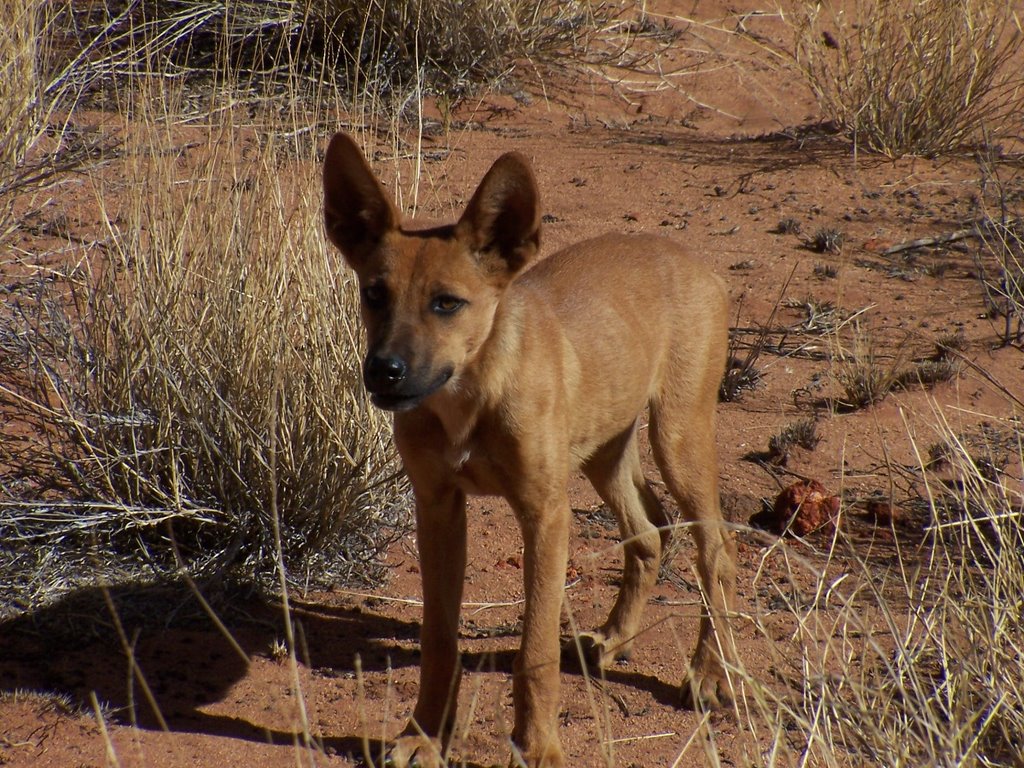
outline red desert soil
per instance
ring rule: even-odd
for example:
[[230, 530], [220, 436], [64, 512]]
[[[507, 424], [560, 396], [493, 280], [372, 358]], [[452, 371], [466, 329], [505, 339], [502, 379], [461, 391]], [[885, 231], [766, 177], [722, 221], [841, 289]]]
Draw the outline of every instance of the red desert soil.
[[[1021, 350], [996, 348], [996, 327], [986, 316], [970, 252], [958, 247], [920, 252], [917, 264], [882, 254], [885, 245], [953, 231], [972, 217], [980, 170], [970, 158], [889, 160], [853, 151], [849, 143], [817, 128], [818, 110], [804, 83], [748, 39], [693, 27], [678, 42], [680, 63], [700, 45], [718, 52], [707, 63], [659, 91], [626, 82], [553, 77], [545, 94], [485, 95], [460, 107], [449, 135], [430, 131], [426, 148], [450, 150], [444, 160], [426, 161], [420, 214], [435, 221], [454, 217], [490, 163], [503, 151], [519, 150], [533, 161], [543, 195], [545, 252], [605, 230], [661, 233], [687, 245], [729, 282], [738, 327], [763, 325], [782, 295], [776, 326], [798, 326], [808, 318], [801, 302], [830, 302], [847, 313], [863, 309], [888, 343], [906, 338], [912, 354], [928, 355], [940, 335], [963, 333], [968, 357], [1021, 398], [1024, 394]], [[219, 632], [205, 624], [162, 630], [149, 625], [132, 636], [138, 672], [129, 669], [115, 631], [74, 638], [13, 628], [0, 636], [0, 765], [51, 767], [354, 765], [349, 756], [399, 730], [411, 711], [417, 689], [418, 571], [411, 535], [390, 551], [391, 581], [373, 595], [338, 590], [294, 599], [299, 635], [297, 682], [287, 660], [275, 660], [273, 646], [284, 637], [279, 610], [248, 606], [252, 620], [231, 623], [244, 660]], [[972, 369], [930, 390], [912, 386], [867, 409], [836, 413], [823, 405], [837, 391], [826, 361], [807, 352], [828, 349], [828, 337], [804, 335], [802, 355], [762, 355], [760, 386], [719, 409], [723, 510], [730, 521], [741, 524], [797, 477], [814, 478], [849, 502], [876, 494], [892, 502], [889, 516], [911, 508], [912, 492], [890, 486], [888, 466], [918, 466], [909, 432], [923, 450], [938, 439], [931, 429], [940, 408], [958, 431], [1013, 414], [1006, 397]], [[632, 659], [595, 681], [564, 664], [561, 735], [571, 766], [603, 766], [601, 752], [612, 753], [614, 766], [700, 766], [713, 749], [725, 765], [749, 764], [767, 744], [734, 712], [710, 714], [712, 741], [696, 733], [702, 716], [676, 708], [677, 688], [694, 642], [699, 601], [691, 566], [692, 544], [685, 538], [669, 577], [658, 586]], [[522, 597], [521, 543], [509, 509], [500, 501], [479, 498], [471, 502], [469, 563], [462, 632], [465, 666], [456, 757], [473, 766], [505, 765], [511, 720], [510, 674]], [[612, 603], [620, 566], [615, 533], [587, 482], [576, 477], [566, 627], [598, 625]], [[743, 531], [739, 536], [739, 644], [743, 663], [755, 676], [770, 675], [773, 663], [765, 634], [747, 618], [757, 609], [772, 631], [767, 588], [754, 580], [758, 570], [782, 572], [764, 537]], [[908, 510], [895, 528], [877, 524], [864, 505], [848, 505], [841, 533], [872, 566], [883, 570], [897, 559], [895, 531], [908, 554], [919, 539], [920, 517]], [[769, 438], [795, 420], [815, 415], [821, 441], [814, 450], [794, 449], [777, 479], [747, 455], [767, 450]], [[755, 2], [699, 3], [699, 17], [732, 30]], [[840, 253], [814, 253], [803, 241], [820, 228], [837, 228], [846, 235]], [[752, 15], [747, 30], [781, 41], [778, 21]], [[303, 717], [326, 751], [307, 750], [300, 745]], [[799, 220], [802, 234], [774, 234], [779, 221]], [[659, 10], [685, 16], [692, 6], [659, 2]], [[66, 706], [52, 696], [10, 695], [16, 690], [67, 694]], [[144, 678], [161, 714], [156, 717], [139, 679]], [[832, 530], [809, 535], [824, 550]], [[812, 547], [795, 542], [786, 546], [813, 558]], [[815, 274], [817, 265], [835, 267], [834, 278]], [[92, 710], [93, 691], [104, 715], [101, 722]]]

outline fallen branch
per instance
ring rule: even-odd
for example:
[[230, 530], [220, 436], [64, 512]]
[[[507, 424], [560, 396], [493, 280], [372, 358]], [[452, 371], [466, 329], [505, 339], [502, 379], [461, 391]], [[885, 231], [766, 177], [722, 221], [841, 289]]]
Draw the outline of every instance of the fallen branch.
[[1024, 220], [1020, 218], [1000, 221], [989, 218], [985, 218], [970, 228], [962, 229], [946, 234], [912, 240], [894, 245], [884, 251], [883, 255], [889, 255], [916, 248], [940, 245], [968, 238], [975, 237], [983, 238], [994, 231], [998, 232], [999, 228], [1008, 229], [1019, 227]]
[[884, 251], [884, 255], [890, 255], [904, 251], [922, 247], [940, 245], [955, 241], [972, 237], [980, 237], [982, 233], [980, 227], [973, 227], [971, 228], [958, 230], [948, 234], [931, 237], [921, 238], [905, 242], [892, 246]]

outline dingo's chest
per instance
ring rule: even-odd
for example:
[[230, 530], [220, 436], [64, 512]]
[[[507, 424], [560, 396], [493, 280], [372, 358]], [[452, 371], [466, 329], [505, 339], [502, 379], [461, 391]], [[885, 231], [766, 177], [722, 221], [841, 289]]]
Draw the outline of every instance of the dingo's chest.
[[473, 440], [467, 442], [458, 446], [450, 446], [444, 451], [445, 466], [452, 474], [456, 484], [462, 491], [469, 495], [505, 496], [502, 456], [494, 455], [494, 450]]

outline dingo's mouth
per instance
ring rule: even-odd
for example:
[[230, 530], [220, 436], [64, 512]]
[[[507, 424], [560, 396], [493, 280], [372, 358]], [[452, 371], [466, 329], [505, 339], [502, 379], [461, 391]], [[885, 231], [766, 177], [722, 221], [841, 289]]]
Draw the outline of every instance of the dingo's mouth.
[[387, 411], [400, 412], [411, 410], [416, 407], [442, 387], [450, 380], [454, 370], [446, 369], [426, 388], [418, 392], [406, 393], [395, 392], [371, 393], [371, 402], [377, 407]]

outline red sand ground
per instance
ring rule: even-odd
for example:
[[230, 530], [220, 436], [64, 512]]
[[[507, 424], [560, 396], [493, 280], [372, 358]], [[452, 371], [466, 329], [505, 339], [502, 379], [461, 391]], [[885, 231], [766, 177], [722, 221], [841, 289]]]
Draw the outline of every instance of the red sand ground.
[[[1024, 359], [1019, 348], [994, 349], [997, 329], [986, 315], [970, 252], [978, 246], [920, 251], [917, 266], [949, 265], [938, 277], [881, 252], [885, 245], [955, 230], [972, 217], [980, 170], [969, 157], [893, 161], [853, 151], [850, 144], [815, 127], [819, 111], [802, 81], [749, 39], [694, 25], [678, 42], [675, 60], [706, 62], [659, 90], [603, 79], [551, 78], [546, 95], [530, 90], [528, 99], [488, 94], [461, 106], [448, 137], [435, 130], [426, 148], [451, 150], [445, 160], [426, 163], [420, 214], [431, 219], [451, 219], [499, 153], [518, 149], [534, 161], [546, 211], [545, 251], [606, 230], [660, 232], [688, 245], [728, 280], [739, 327], [764, 324], [777, 300], [831, 302], [849, 313], [869, 306], [868, 317], [889, 342], [908, 336], [910, 349], [927, 355], [937, 337], [960, 330], [967, 340], [968, 357], [1021, 397]], [[33, 633], [0, 633], [0, 765], [52, 767], [352, 765], [346, 756], [400, 729], [416, 699], [419, 580], [411, 536], [389, 553], [394, 578], [374, 596], [338, 591], [303, 596], [294, 606], [300, 632], [299, 697], [289, 663], [273, 658], [273, 643], [284, 638], [279, 613], [254, 607], [256, 620], [231, 625], [245, 660], [213, 628], [143, 629], [133, 640], [137, 662], [162, 712], [159, 723], [127, 665], [114, 632], [55, 643]], [[795, 477], [813, 477], [850, 500], [880, 494], [901, 510], [915, 498], [907, 487], [891, 488], [886, 466], [918, 466], [908, 431], [924, 450], [935, 441], [936, 408], [960, 430], [1013, 415], [1006, 397], [969, 368], [952, 383], [902, 391], [867, 409], [835, 414], [821, 404], [836, 389], [824, 359], [764, 354], [760, 387], [719, 408], [723, 507], [729, 520], [741, 524]], [[675, 577], [659, 584], [632, 660], [593, 682], [565, 664], [561, 735], [571, 766], [601, 766], [601, 744], [616, 766], [688, 766], [706, 763], [705, 749], [717, 750], [723, 765], [746, 765], [759, 757], [768, 735], [752, 733], [734, 712], [710, 715], [713, 744], [695, 734], [700, 716], [676, 708], [677, 688], [694, 641], [698, 601], [687, 540], [675, 560]], [[469, 765], [505, 765], [510, 724], [510, 674], [522, 594], [521, 545], [510, 512], [502, 502], [473, 500], [463, 633], [465, 675], [460, 705], [464, 730], [455, 754]], [[572, 484], [574, 519], [568, 601], [573, 622], [584, 628], [598, 624], [611, 604], [619, 573], [615, 534], [599, 513], [597, 497], [581, 477]], [[773, 631], [764, 579], [783, 568], [756, 534], [740, 534], [739, 605], [746, 617], [758, 606]], [[822, 440], [814, 451], [795, 449], [778, 480], [746, 455], [766, 450], [770, 435], [814, 413]], [[879, 570], [895, 564], [894, 532], [851, 505], [843, 522], [843, 535]], [[732, 30], [756, 4], [746, 2], [655, 5], [669, 16], [696, 13], [705, 21]], [[764, 634], [743, 617], [737, 621], [741, 656], [749, 671], [767, 676], [773, 663]], [[823, 226], [843, 230], [846, 243], [839, 254], [814, 254], [802, 241]], [[323, 740], [325, 753], [295, 747], [302, 700], [311, 731]], [[783, 30], [774, 18], [751, 16], [745, 22], [747, 30], [780, 42]], [[781, 307], [775, 326], [796, 326], [807, 317], [798, 307]], [[67, 709], [48, 697], [9, 695], [17, 689], [70, 695]], [[803, 236], [771, 232], [786, 217], [801, 221]], [[912, 513], [895, 530], [907, 543], [918, 541]], [[103, 704], [104, 726], [92, 715], [90, 692]], [[803, 336], [810, 349], [828, 350], [829, 339]], [[815, 275], [816, 264], [839, 270], [831, 280]]]

